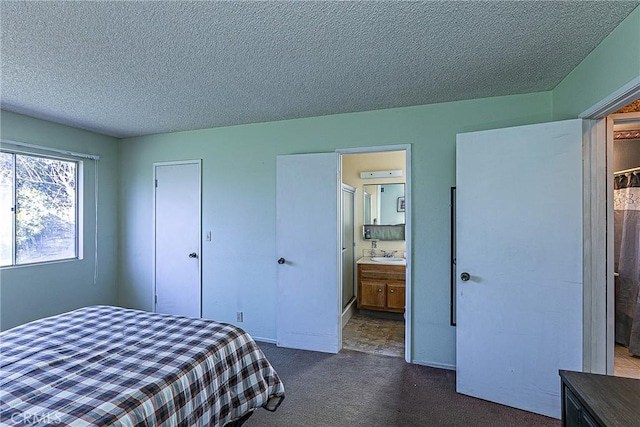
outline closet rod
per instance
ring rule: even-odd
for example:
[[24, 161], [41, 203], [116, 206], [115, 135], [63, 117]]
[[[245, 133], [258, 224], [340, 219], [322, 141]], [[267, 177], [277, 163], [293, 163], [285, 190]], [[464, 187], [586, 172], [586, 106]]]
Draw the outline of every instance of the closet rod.
[[3, 139], [0, 141], [2, 144], [6, 144], [21, 147], [25, 147], [44, 151], [62, 154], [68, 155], [81, 158], [85, 158], [95, 160], [100, 160], [100, 156], [91, 154], [77, 152], [38, 145], [16, 141]]
[[632, 168], [624, 170], [614, 172], [614, 175], [617, 175], [626, 173], [631, 172], [640, 171], [640, 167], [634, 167], [636, 168]]

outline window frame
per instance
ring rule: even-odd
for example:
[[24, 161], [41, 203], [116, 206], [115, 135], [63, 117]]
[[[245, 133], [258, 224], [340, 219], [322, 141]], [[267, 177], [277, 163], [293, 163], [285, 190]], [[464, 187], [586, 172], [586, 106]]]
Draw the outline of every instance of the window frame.
[[[2, 147], [0, 153], [6, 153], [12, 155], [12, 195], [11, 200], [12, 204], [11, 233], [11, 264], [0, 265], [0, 270], [49, 264], [82, 260], [83, 258], [83, 206], [84, 190], [83, 179], [84, 173], [83, 160], [74, 157], [61, 155], [54, 155], [27, 150], [14, 149]], [[17, 197], [16, 186], [17, 182], [16, 165], [16, 155], [70, 162], [75, 164], [75, 237], [74, 241], [75, 251], [75, 255], [71, 257], [63, 257], [44, 261], [40, 261], [17, 263], [17, 240], [16, 236], [17, 230], [16, 224], [17, 204]]]

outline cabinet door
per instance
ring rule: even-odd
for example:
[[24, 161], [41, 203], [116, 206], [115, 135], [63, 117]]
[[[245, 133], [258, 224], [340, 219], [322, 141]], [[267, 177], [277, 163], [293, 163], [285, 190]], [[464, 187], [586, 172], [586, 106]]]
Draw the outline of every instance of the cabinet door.
[[405, 306], [405, 284], [387, 283], [387, 308], [392, 309], [404, 310]]
[[582, 409], [580, 404], [577, 399], [569, 389], [563, 386], [564, 388], [564, 409], [563, 407], [564, 414], [562, 414], [563, 418], [563, 426], [570, 427], [580, 427], [580, 422]]
[[593, 427], [598, 427], [599, 425], [594, 419], [590, 417], [590, 416], [587, 412], [583, 411], [582, 410], [581, 417], [582, 415], [581, 420], [580, 426]]
[[381, 308], [385, 308], [385, 297], [386, 291], [384, 283], [371, 282], [367, 281], [363, 281], [361, 285], [362, 293], [362, 298], [361, 305], [364, 306]]

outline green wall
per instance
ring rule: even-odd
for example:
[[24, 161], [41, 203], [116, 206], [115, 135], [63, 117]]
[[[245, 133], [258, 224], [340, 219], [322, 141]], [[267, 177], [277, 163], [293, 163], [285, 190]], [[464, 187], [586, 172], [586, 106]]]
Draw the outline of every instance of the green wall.
[[193, 131], [125, 139], [120, 144], [120, 302], [125, 306], [151, 310], [152, 292], [152, 182], [154, 162], [193, 159], [203, 159], [203, 231], [212, 230], [213, 242], [203, 242], [203, 317], [235, 323], [235, 311], [244, 311], [244, 328], [258, 338], [275, 340], [276, 336], [276, 281], [275, 224], [276, 156], [283, 154], [329, 152], [342, 148], [412, 143], [413, 261], [413, 320], [414, 360], [419, 363], [449, 367], [455, 365], [455, 328], [449, 326], [450, 240], [449, 196], [455, 179], [455, 141], [456, 133], [548, 121], [552, 119], [551, 92], [439, 104]]
[[553, 91], [553, 110], [554, 120], [574, 118], [631, 81], [640, 78], [640, 5], [576, 67]]
[[117, 304], [117, 298], [117, 197], [118, 146], [117, 139], [5, 111], [0, 111], [0, 137], [4, 139], [102, 156], [99, 162], [99, 189], [98, 222], [99, 226], [98, 249], [98, 280], [94, 286], [95, 207], [94, 198], [94, 165], [92, 160], [84, 160], [84, 259], [78, 260], [29, 266], [3, 268], [0, 272], [0, 329], [4, 330], [32, 320], [60, 313], [84, 306], [96, 304]]

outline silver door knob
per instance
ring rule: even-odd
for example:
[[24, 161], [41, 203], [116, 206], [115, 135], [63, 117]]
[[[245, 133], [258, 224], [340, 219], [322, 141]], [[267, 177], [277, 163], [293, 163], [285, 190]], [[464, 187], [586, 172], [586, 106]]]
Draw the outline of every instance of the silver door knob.
[[198, 254], [194, 252], [189, 254], [189, 258], [195, 258], [199, 257], [196, 255]]
[[460, 278], [462, 281], [466, 281], [470, 280], [470, 274], [466, 272], [462, 272], [464, 273], [461, 273]]

